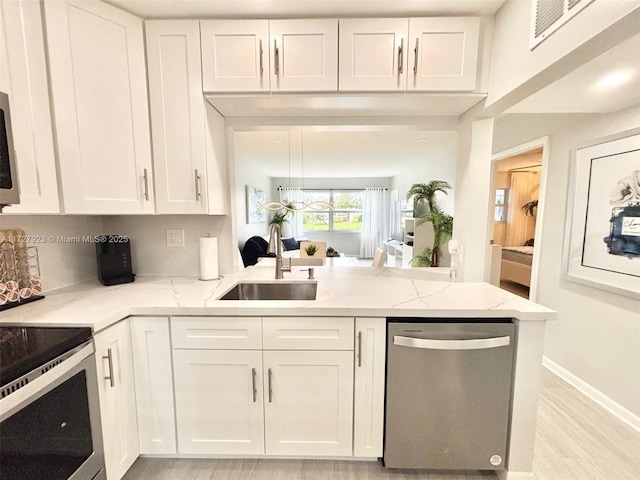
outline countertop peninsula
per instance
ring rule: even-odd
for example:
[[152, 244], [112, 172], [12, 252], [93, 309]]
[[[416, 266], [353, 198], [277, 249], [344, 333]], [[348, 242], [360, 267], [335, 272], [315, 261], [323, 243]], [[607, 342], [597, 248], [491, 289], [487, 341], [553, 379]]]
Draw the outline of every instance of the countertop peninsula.
[[135, 282], [107, 287], [101, 285], [97, 280], [84, 282], [45, 293], [44, 299], [2, 312], [0, 322], [6, 324], [77, 326], [88, 326], [97, 332], [130, 315], [293, 316], [363, 316], [386, 317], [461, 318], [485, 318], [508, 317], [524, 321], [542, 321], [555, 319], [554, 311], [483, 282], [452, 282], [442, 269], [413, 269], [357, 267], [316, 267], [317, 299], [309, 301], [271, 300], [265, 301], [222, 301], [217, 299], [240, 281], [281, 282], [308, 282], [306, 269], [296, 267], [281, 280], [274, 280], [273, 267], [253, 266], [232, 275], [226, 275], [211, 281], [200, 281], [197, 277], [179, 276], [137, 276]]

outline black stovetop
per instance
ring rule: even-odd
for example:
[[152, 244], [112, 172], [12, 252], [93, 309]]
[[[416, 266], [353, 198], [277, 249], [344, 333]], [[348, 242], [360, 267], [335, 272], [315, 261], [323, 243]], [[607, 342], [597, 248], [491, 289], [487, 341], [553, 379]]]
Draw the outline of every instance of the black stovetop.
[[6, 385], [87, 341], [92, 337], [91, 328], [35, 327], [18, 327], [0, 326], [0, 386]]

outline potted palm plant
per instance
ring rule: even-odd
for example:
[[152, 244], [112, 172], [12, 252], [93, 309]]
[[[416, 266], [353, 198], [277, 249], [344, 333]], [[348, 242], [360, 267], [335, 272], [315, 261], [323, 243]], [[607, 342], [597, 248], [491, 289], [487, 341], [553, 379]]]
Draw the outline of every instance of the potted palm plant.
[[413, 197], [414, 207], [414, 212], [418, 213], [418, 207], [420, 203], [426, 203], [427, 209], [425, 213], [416, 216], [416, 225], [420, 225], [426, 222], [431, 223], [434, 231], [434, 239], [432, 248], [427, 248], [420, 254], [416, 256], [416, 260], [411, 262], [412, 266], [431, 266], [438, 267], [441, 254], [440, 250], [442, 245], [451, 238], [453, 227], [453, 217], [444, 212], [438, 204], [436, 197], [436, 192], [441, 192], [447, 195], [447, 190], [453, 188], [447, 181], [434, 180], [426, 184], [413, 184], [407, 193], [407, 200]]

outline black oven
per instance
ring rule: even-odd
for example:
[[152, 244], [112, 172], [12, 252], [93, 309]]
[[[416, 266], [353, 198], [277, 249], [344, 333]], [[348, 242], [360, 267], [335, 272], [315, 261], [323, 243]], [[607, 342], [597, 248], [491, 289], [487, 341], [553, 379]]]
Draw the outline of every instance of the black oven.
[[0, 374], [2, 381], [0, 404], [0, 480], [6, 480], [106, 480], [100, 421], [97, 379], [94, 349], [90, 329], [0, 327], [2, 361]]
[[15, 152], [13, 142], [11, 118], [9, 106], [9, 99], [6, 93], [0, 92], [0, 213], [3, 206], [20, 203], [19, 189], [17, 173], [17, 169], [15, 161]]

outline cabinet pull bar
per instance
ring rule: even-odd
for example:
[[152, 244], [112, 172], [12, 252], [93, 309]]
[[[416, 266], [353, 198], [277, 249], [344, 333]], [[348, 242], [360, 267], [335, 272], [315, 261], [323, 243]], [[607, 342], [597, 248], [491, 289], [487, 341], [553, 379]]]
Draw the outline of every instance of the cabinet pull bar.
[[274, 39], [274, 65], [275, 75], [278, 76], [279, 74], [279, 50], [277, 46], [277, 40]]
[[272, 387], [272, 369], [268, 369], [268, 389], [269, 403], [272, 403], [273, 392]]
[[201, 178], [197, 169], [195, 169], [195, 195], [196, 201], [199, 201], [201, 196], [200, 189], [200, 178]]
[[358, 331], [358, 352], [357, 356], [358, 362], [358, 367], [362, 367], [362, 331]]
[[398, 68], [399, 74], [403, 74], [403, 46], [404, 40], [402, 37], [400, 46], [398, 50]]
[[115, 381], [113, 371], [113, 363], [112, 350], [110, 347], [107, 351], [107, 356], [103, 356], [103, 359], [107, 359], [108, 363], [109, 375], [104, 377], [105, 380], [109, 380], [110, 382], [110, 386], [113, 387], [115, 386]]
[[259, 40], [259, 60], [260, 76], [263, 76], [264, 71], [263, 64], [263, 49], [262, 40]]
[[256, 403], [257, 399], [257, 395], [256, 378], [257, 373], [255, 368], [252, 368], [252, 379], [253, 399], [253, 403]]
[[148, 180], [148, 172], [146, 168], [143, 170], [144, 188], [144, 193], [145, 201], [149, 201], [149, 197]]
[[414, 75], [417, 75], [418, 67], [418, 62], [419, 42], [419, 38], [416, 38], [416, 41], [414, 51], [414, 66], [413, 71], [414, 69]]

